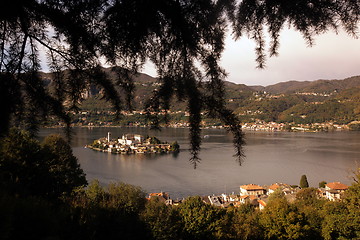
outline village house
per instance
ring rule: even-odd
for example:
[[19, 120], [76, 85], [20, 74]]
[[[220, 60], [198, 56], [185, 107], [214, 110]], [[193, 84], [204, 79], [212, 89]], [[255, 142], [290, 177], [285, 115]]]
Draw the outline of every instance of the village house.
[[239, 201], [241, 204], [246, 204], [244, 203], [250, 202], [250, 198], [249, 195], [242, 195], [244, 196], [240, 196]]
[[296, 189], [292, 188], [290, 185], [282, 183], [275, 183], [271, 185], [267, 188], [267, 195], [269, 195], [273, 193], [278, 189], [280, 189], [284, 194], [285, 195], [294, 194], [296, 191]]
[[333, 182], [331, 183], [327, 183], [325, 186], [325, 196], [328, 200], [333, 201], [341, 200], [342, 195], [348, 188], [348, 186], [339, 182]]
[[228, 195], [228, 201], [230, 202], [234, 202], [239, 201], [239, 196], [234, 194], [233, 192], [232, 194]]
[[254, 184], [249, 184], [247, 185], [241, 185], [240, 188], [240, 196], [252, 195], [253, 196], [260, 196], [266, 194], [266, 189], [258, 185]]
[[263, 200], [257, 200], [259, 205], [258, 204], [259, 207], [260, 212], [262, 210], [266, 207], [267, 203]]
[[273, 193], [278, 189], [280, 188], [280, 185], [277, 183], [273, 184], [268, 187], [267, 195], [269, 195]]
[[208, 196], [209, 202], [210, 200], [211, 205], [218, 206], [218, 207], [222, 206], [222, 202], [218, 196], [214, 196], [214, 195], [212, 196]]
[[169, 193], [163, 192], [162, 191], [158, 193], [150, 193], [148, 198], [147, 199], [149, 200], [153, 198], [158, 198], [159, 200], [159, 201], [163, 202], [167, 205], [173, 205], [173, 201], [170, 197]]

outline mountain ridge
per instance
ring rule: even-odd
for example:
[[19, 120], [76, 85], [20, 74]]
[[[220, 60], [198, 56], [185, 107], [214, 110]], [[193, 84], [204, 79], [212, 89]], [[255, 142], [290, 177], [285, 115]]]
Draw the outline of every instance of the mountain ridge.
[[360, 75], [354, 76], [343, 79], [339, 79], [327, 80], [322, 79], [310, 81], [309, 80], [303, 81], [298, 81], [292, 80], [278, 83], [270, 85], [264, 87], [259, 85], [255, 86], [248, 86], [256, 91], [264, 91], [275, 94], [282, 94], [286, 93], [289, 94], [299, 92], [315, 92], [320, 93], [336, 91], [360, 86]]
[[[360, 76], [354, 76], [339, 80], [292, 81], [283, 82], [268, 86], [248, 86], [244, 84], [239, 84], [227, 81], [224, 82], [225, 90], [225, 94], [224, 99], [228, 108], [236, 114], [242, 122], [253, 122], [257, 121], [274, 122], [280, 122], [305, 124], [329, 122], [336, 122], [342, 124], [347, 124], [353, 121], [360, 121]], [[159, 88], [160, 82], [155, 78], [143, 73], [139, 73], [134, 78], [135, 89], [132, 100], [133, 109], [140, 112], [144, 110], [147, 100], [151, 98], [152, 93]], [[86, 112], [100, 114], [99, 118], [111, 111], [111, 104], [102, 99], [102, 90], [92, 85], [84, 95], [84, 101], [82, 101], [80, 108]], [[186, 121], [187, 103], [175, 97], [171, 99], [171, 112], [180, 114], [180, 118]], [[115, 82], [116, 76], [110, 69], [104, 69]], [[48, 78], [44, 81], [51, 85], [51, 76], [47, 74]]]
[[[240, 83], [236, 83], [228, 81], [225, 81], [225, 87], [230, 88], [236, 91], [263, 91], [274, 94], [290, 94], [300, 92], [330, 93], [330, 92], [342, 90], [355, 87], [360, 87], [360, 75], [356, 75], [358, 76], [353, 76], [342, 79], [334, 79], [328, 80], [324, 79], [312, 80], [303, 80], [305, 81], [292, 80], [281, 82], [266, 86], [258, 85], [248, 85]], [[158, 82], [158, 79], [145, 73], [139, 73], [134, 76], [134, 83], [141, 84], [151, 83], [152, 84]], [[115, 73], [112, 72], [111, 68], [104, 68], [104, 70], [112, 79], [116, 78]], [[39, 72], [43, 78], [51, 81], [51, 73]]]

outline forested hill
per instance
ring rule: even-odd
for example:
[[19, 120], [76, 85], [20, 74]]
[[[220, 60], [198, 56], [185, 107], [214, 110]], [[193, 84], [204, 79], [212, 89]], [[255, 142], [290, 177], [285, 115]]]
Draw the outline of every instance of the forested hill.
[[305, 81], [291, 81], [283, 82], [271, 85], [265, 87], [261, 86], [250, 86], [253, 90], [260, 91], [264, 91], [275, 94], [285, 94], [285, 93], [289, 94], [299, 92], [305, 92], [326, 93], [330, 93], [336, 91], [352, 88], [360, 86], [360, 76], [351, 77], [341, 80], [327, 80]]
[[[308, 123], [319, 123], [331, 121], [343, 124], [347, 124], [351, 122], [360, 120], [360, 76], [355, 76], [340, 80], [294, 81], [283, 82], [264, 87], [262, 86], [247, 86], [243, 84], [237, 84], [230, 82], [225, 82], [225, 86], [226, 92], [225, 99], [229, 108], [233, 110], [240, 118], [244, 122], [252, 122], [257, 120], [283, 122]], [[160, 86], [157, 79], [145, 74], [140, 73], [134, 78], [135, 88], [133, 100], [133, 106], [135, 110], [143, 110], [146, 101], [151, 97], [152, 92]], [[83, 94], [84, 100], [81, 108], [85, 111], [94, 112], [111, 110], [111, 105], [102, 100], [102, 91], [93, 85], [89, 91]], [[171, 111], [176, 112], [180, 111], [184, 114], [187, 105], [183, 102], [179, 102], [173, 99]], [[51, 74], [44, 74], [43, 77], [48, 85], [51, 86], [52, 78]], [[110, 69], [105, 69], [110, 75], [113, 74]]]
[[[261, 92], [267, 92], [273, 94], [282, 94], [305, 93], [330, 93], [352, 88], [360, 87], [360, 76], [355, 76], [340, 80], [326, 80], [304, 81], [290, 81], [282, 82], [267, 86], [248, 86], [244, 84], [238, 84], [230, 82], [225, 81], [225, 87], [229, 93], [243, 92], [252, 92], [256, 91]], [[144, 73], [140, 73], [134, 77], [134, 81], [137, 86], [141, 85], [145, 86], [152, 85], [157, 85], [157, 79]], [[41, 73], [42, 77], [46, 80], [47, 83], [51, 83], [52, 79], [52, 73]], [[115, 75], [110, 68], [104, 68], [105, 72], [111, 76], [115, 81], [116, 77]], [[99, 93], [99, 88], [97, 92], [93, 90], [92, 94], [95, 95]]]

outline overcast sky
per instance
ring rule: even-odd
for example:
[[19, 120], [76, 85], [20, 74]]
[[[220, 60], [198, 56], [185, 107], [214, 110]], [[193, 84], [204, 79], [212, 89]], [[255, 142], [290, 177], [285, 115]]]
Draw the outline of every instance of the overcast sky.
[[[221, 64], [228, 74], [228, 81], [249, 85], [260, 85], [265, 86], [273, 84], [292, 80], [303, 81], [309, 81], [321, 79], [343, 79], [348, 77], [360, 75], [360, 38], [356, 39], [341, 31], [337, 34], [331, 32], [321, 35], [315, 37], [315, 45], [309, 48], [300, 33], [285, 28], [281, 33], [279, 56], [277, 57], [267, 58], [266, 69], [257, 69], [256, 58], [254, 51], [255, 45], [254, 41], [244, 37], [235, 42], [230, 35], [226, 39], [225, 50], [223, 53]], [[142, 71], [156, 78], [156, 72], [150, 64], [148, 64]], [[42, 53], [41, 59], [45, 62], [45, 57]], [[44, 71], [49, 71], [45, 66]]]
[[[360, 39], [355, 39], [341, 31], [337, 36], [335, 33], [329, 33], [315, 37], [315, 45], [309, 48], [305, 41], [299, 33], [292, 30], [284, 29], [281, 34], [280, 48], [278, 57], [267, 58], [266, 69], [257, 69], [256, 66], [254, 50], [255, 46], [254, 42], [244, 37], [236, 42], [229, 36], [226, 40], [226, 48], [223, 54], [222, 61], [222, 65], [228, 73], [228, 81], [250, 85], [261, 85], [265, 86], [281, 82], [293, 80], [302, 81], [324, 79], [343, 79], [348, 77], [360, 75]], [[152, 67], [147, 67], [142, 71], [152, 76], [157, 76]]]

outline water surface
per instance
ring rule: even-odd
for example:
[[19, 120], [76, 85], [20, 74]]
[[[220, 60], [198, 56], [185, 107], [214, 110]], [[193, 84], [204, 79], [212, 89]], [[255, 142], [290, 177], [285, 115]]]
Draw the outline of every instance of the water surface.
[[[351, 171], [356, 168], [356, 162], [360, 160], [360, 133], [354, 132], [309, 133], [267, 132], [246, 132], [246, 141], [245, 152], [246, 156], [241, 166], [233, 156], [232, 136], [224, 130], [214, 129], [204, 129], [201, 134], [210, 136], [203, 139], [202, 149], [200, 154], [201, 162], [195, 170], [190, 162], [188, 129], [176, 128], [163, 129], [159, 132], [143, 128], [74, 128], [75, 135], [72, 142], [73, 150], [86, 174], [88, 180], [97, 179], [103, 184], [120, 181], [140, 186], [147, 192], [167, 191], [174, 198], [179, 198], [191, 195], [202, 195], [224, 193], [239, 192], [239, 186], [244, 184], [253, 183], [263, 185], [269, 185], [276, 182], [281, 182], [291, 184], [299, 184], [301, 175], [306, 174], [310, 185], [316, 187], [320, 181], [340, 181], [346, 184], [351, 184]], [[118, 155], [93, 151], [83, 147], [96, 139], [107, 136], [107, 132], [111, 132], [114, 138], [127, 133], [136, 133], [144, 135], [156, 136], [163, 141], [173, 142], [178, 141], [182, 149], [179, 154], [152, 154]], [[41, 137], [51, 133], [60, 133], [61, 129], [43, 129], [40, 133]]]

